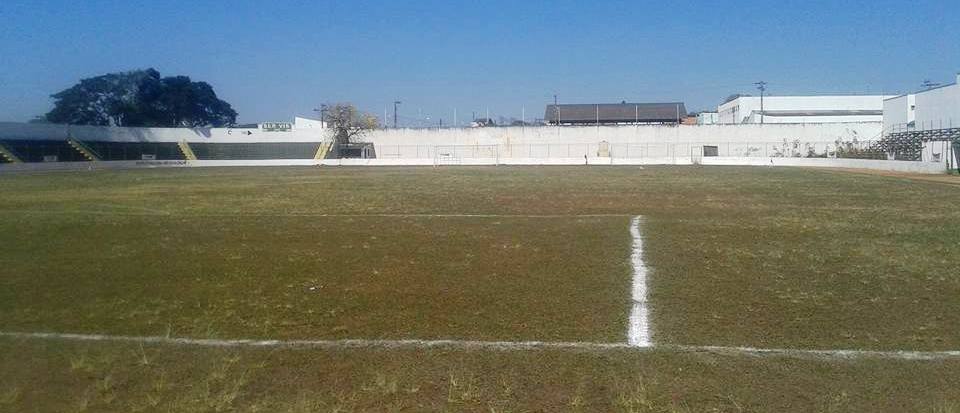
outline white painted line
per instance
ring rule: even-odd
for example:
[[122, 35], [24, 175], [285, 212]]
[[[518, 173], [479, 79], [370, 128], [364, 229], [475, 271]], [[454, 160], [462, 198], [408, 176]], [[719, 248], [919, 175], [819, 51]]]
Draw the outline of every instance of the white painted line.
[[633, 241], [632, 245], [631, 262], [633, 271], [632, 284], [632, 302], [628, 330], [628, 344], [639, 347], [648, 347], [652, 345], [648, 315], [647, 300], [647, 269], [643, 259], [643, 243], [640, 227], [643, 221], [641, 216], [635, 216], [630, 223], [630, 233]]
[[[150, 212], [87, 210], [0, 210], [4, 214], [11, 214], [15, 213], [26, 214], [61, 215], [101, 215], [132, 216], [163, 216], [178, 217], [182, 216], [211, 217], [322, 217], [345, 218], [544, 218], [548, 219], [559, 218], [608, 218], [627, 217], [632, 215], [626, 214], [419, 214], [415, 213], [351, 214], [325, 213], [173, 213], [160, 211]], [[152, 211], [145, 208], [142, 208], [147, 211]]]
[[305, 348], [334, 349], [424, 349], [438, 348], [476, 349], [510, 351], [548, 349], [563, 349], [597, 351], [623, 350], [628, 351], [669, 351], [687, 353], [704, 353], [757, 356], [775, 356], [818, 359], [844, 359], [867, 358], [913, 360], [938, 360], [960, 358], [960, 351], [900, 351], [842, 350], [771, 349], [744, 347], [678, 345], [663, 345], [639, 347], [626, 343], [569, 342], [521, 341], [491, 341], [442, 339], [434, 340], [404, 339], [397, 340], [377, 339], [309, 340], [200, 339], [153, 336], [128, 336], [89, 334], [56, 333], [0, 332], [0, 337], [30, 339], [100, 342], [126, 342], [165, 345], [180, 345], [204, 347]]
[[330, 340], [264, 340], [242, 339], [202, 339], [153, 336], [133, 336], [65, 333], [44, 333], [0, 332], [0, 337], [105, 342], [131, 342], [153, 344], [189, 345], [213, 347], [298, 347], [340, 349], [347, 348], [385, 348], [389, 349], [412, 348], [455, 348], [509, 350], [523, 350], [543, 348], [597, 349], [626, 348], [630, 347], [625, 343], [565, 342], [524, 341], [495, 341], [436, 339], [432, 340], [414, 339], [352, 339]]
[[960, 350], [926, 351], [892, 350], [887, 351], [877, 350], [827, 349], [828, 350], [805, 349], [760, 348], [746, 347], [720, 346], [665, 345], [656, 345], [656, 349], [681, 351], [686, 352], [704, 352], [720, 354], [746, 355], [757, 356], [780, 356], [796, 358], [829, 359], [848, 359], [867, 358], [913, 360], [938, 360], [960, 358]]

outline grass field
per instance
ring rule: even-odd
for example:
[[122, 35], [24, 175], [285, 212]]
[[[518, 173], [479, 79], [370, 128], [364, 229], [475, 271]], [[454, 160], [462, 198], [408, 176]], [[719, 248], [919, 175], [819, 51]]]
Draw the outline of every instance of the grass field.
[[[236, 339], [436, 339], [624, 343], [630, 306], [630, 217], [642, 214], [652, 336], [655, 344], [802, 349], [960, 350], [960, 277], [955, 267], [960, 253], [960, 186], [947, 182], [793, 168], [583, 167], [471, 168], [262, 168], [142, 170], [2, 175], [0, 183], [0, 332], [45, 332]], [[149, 410], [158, 411], [361, 411], [365, 410], [528, 411], [960, 411], [960, 360], [921, 361], [862, 358], [846, 360], [722, 354], [673, 350], [589, 349], [486, 350], [482, 349], [223, 349], [155, 344], [77, 342], [0, 337], [0, 409], [51, 411]]]

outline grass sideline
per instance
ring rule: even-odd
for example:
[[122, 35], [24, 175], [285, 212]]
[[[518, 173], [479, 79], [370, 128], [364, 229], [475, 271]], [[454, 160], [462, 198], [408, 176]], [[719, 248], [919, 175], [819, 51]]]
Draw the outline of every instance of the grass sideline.
[[681, 412], [715, 411], [720, 412], [774, 411], [779, 412], [956, 412], [960, 407], [960, 361], [843, 360], [835, 361], [668, 352], [537, 350], [533, 351], [369, 350], [228, 349], [105, 343], [21, 340], [1, 338], [0, 343], [0, 410], [189, 412], [204, 411], [272, 412], [447, 411], [488, 412], [531, 411]]
[[[654, 343], [824, 349], [953, 350], [960, 348], [960, 284], [952, 257], [960, 256], [960, 188], [941, 183], [793, 168], [708, 167], [482, 168], [232, 168], [17, 174], [0, 179], [0, 246], [0, 272], [0, 330], [81, 327], [79, 332], [129, 334], [161, 331], [178, 318], [177, 331], [231, 338], [404, 334], [453, 335], [466, 338], [609, 339], [625, 333], [629, 215], [643, 215]], [[582, 377], [586, 410], [661, 411], [743, 410], [826, 411], [957, 411], [956, 361], [926, 362], [866, 360], [817, 361], [770, 357], [544, 350], [518, 354], [460, 350], [342, 351], [243, 350], [230, 357], [262, 383], [307, 374], [324, 376], [323, 386], [346, 396], [345, 410], [529, 410], [541, 405], [563, 410], [580, 408], [557, 400], [579, 393], [569, 377]], [[17, 406], [43, 399], [45, 376], [54, 390], [90, 398], [121, 375], [131, 392], [112, 400], [145, 398], [154, 376], [140, 375], [124, 357], [142, 351], [134, 345], [95, 345], [3, 339], [5, 387], [0, 394]], [[341, 245], [355, 247], [341, 254], [325, 254], [333, 267], [355, 275], [414, 258], [392, 290], [368, 291], [362, 309], [327, 325], [308, 314], [287, 310], [265, 315], [255, 304], [284, 305], [286, 285], [318, 281], [312, 253]], [[494, 269], [500, 275], [530, 273], [537, 277], [517, 286], [504, 276], [477, 292], [486, 306], [508, 311], [485, 324], [453, 301], [420, 303], [438, 292], [423, 290], [408, 314], [382, 319], [390, 307], [372, 305], [406, 287], [413, 293], [437, 282], [434, 271], [465, 275], [446, 288], [454, 297], [469, 298], [466, 281]], [[323, 214], [410, 214], [617, 215], [606, 217], [501, 220], [502, 226], [476, 224], [485, 219], [390, 218], [401, 223], [382, 234], [384, 217], [330, 217]], [[428, 381], [456, 389], [464, 380], [479, 380], [473, 405], [442, 404], [442, 391], [377, 396], [364, 388], [418, 388]], [[234, 406], [295, 410], [289, 395], [267, 384], [252, 386], [245, 382], [235, 388]], [[71, 379], [54, 360], [76, 350], [113, 361], [97, 369], [101, 383]], [[150, 347], [165, 372], [219, 356], [222, 350]], [[221, 388], [205, 379], [220, 366], [195, 373], [166, 373], [184, 383]], [[337, 407], [335, 394], [306, 396], [305, 406]], [[185, 304], [153, 324], [144, 323], [177, 297]], [[448, 311], [422, 326], [415, 322], [430, 305]], [[173, 410], [188, 400], [165, 392], [163, 410]], [[360, 291], [358, 277], [334, 278], [340, 286]], [[114, 271], [118, 267], [146, 270], [127, 281]], [[548, 310], [571, 308], [590, 309], [561, 319]], [[258, 274], [277, 267], [288, 270], [276, 279], [257, 278]], [[209, 283], [193, 284], [187, 274], [210, 273]], [[562, 300], [544, 301], [538, 291], [561, 293]], [[622, 384], [648, 389], [640, 392], [611, 390]], [[584, 280], [575, 275], [589, 268], [603, 269]], [[323, 303], [337, 309], [338, 294], [330, 294]], [[691, 378], [692, 372], [715, 375], [713, 381]], [[597, 276], [603, 288], [583, 291]], [[367, 243], [375, 255], [353, 254]], [[498, 391], [498, 376], [515, 394]], [[131, 410], [127, 401], [105, 409]], [[358, 296], [342, 295], [340, 309]], [[532, 327], [515, 324], [529, 314]], [[135, 264], [152, 254], [149, 268]], [[550, 273], [567, 282], [549, 284]], [[98, 275], [115, 282], [98, 285]], [[505, 290], [505, 304], [494, 300]], [[301, 365], [319, 370], [305, 374]]]

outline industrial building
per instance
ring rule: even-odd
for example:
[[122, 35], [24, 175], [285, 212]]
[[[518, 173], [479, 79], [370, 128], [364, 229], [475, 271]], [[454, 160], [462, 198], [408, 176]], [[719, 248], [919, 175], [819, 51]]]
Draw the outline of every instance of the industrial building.
[[949, 162], [954, 161], [960, 166], [960, 74], [957, 74], [956, 81], [950, 84], [934, 87], [911, 94], [906, 94], [890, 98], [884, 101], [882, 142], [890, 143], [905, 147], [911, 148], [913, 153], [920, 153], [920, 157], [929, 157], [935, 159], [945, 157]]
[[960, 74], [957, 74], [956, 81], [953, 83], [891, 98], [884, 100], [883, 111], [883, 122], [885, 134], [901, 132], [960, 129]]
[[697, 125], [710, 125], [719, 123], [719, 114], [716, 112], [700, 112], [697, 116]]
[[883, 116], [884, 95], [841, 95], [839, 96], [764, 96], [763, 98], [755, 96], [739, 96], [718, 106], [718, 123], [724, 124], [797, 123], [837, 123], [860, 122], [882, 122]]
[[548, 124], [576, 125], [595, 124], [679, 124], [687, 115], [684, 103], [680, 102], [654, 103], [631, 103], [623, 102], [614, 104], [569, 104], [547, 105], [544, 118]]

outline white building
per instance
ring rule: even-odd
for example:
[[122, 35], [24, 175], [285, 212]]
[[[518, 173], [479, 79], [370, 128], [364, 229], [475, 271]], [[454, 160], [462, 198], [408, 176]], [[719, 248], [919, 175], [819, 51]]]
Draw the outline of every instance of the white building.
[[883, 117], [883, 106], [885, 95], [845, 95], [843, 96], [764, 96], [761, 114], [761, 98], [757, 96], [741, 96], [718, 106], [719, 123], [724, 124], [759, 123], [836, 123], [859, 122], [881, 122]]
[[326, 128], [326, 122], [320, 120], [295, 116], [294, 119], [294, 123], [293, 127], [298, 130], [307, 129], [322, 129]]
[[883, 101], [883, 128], [884, 132], [902, 131], [912, 127], [915, 121], [916, 103], [916, 94], [906, 94], [886, 99]]
[[958, 74], [955, 83], [946, 85], [916, 93], [916, 106], [915, 121], [916, 127], [923, 130], [955, 128], [960, 127], [960, 74]]
[[913, 130], [928, 130], [960, 128], [960, 74], [957, 74], [956, 82], [942, 86], [909, 94], [901, 95], [884, 100], [883, 111], [883, 128], [885, 133], [892, 133]]
[[701, 112], [697, 114], [697, 125], [710, 125], [714, 124], [719, 123], [719, 114], [716, 112]]

